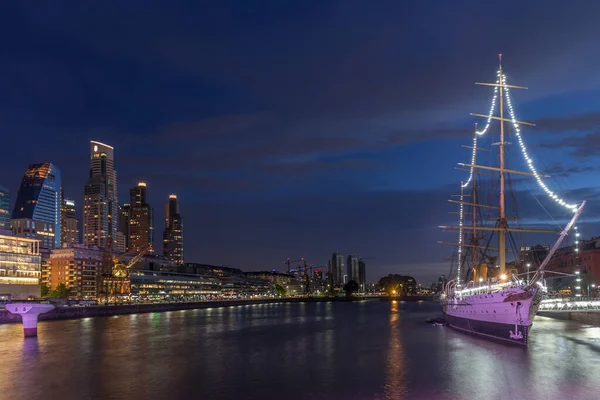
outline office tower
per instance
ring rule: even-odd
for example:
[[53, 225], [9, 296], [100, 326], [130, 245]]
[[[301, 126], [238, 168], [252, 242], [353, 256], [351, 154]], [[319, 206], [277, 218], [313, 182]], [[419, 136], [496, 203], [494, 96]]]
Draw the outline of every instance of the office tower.
[[116, 175], [114, 168], [114, 150], [112, 146], [91, 140], [90, 145], [90, 173], [89, 178], [85, 185], [84, 192], [83, 231], [83, 243], [87, 246], [97, 246], [103, 248], [111, 237], [113, 250], [116, 249], [116, 235], [119, 217]]
[[146, 190], [147, 186], [145, 182], [139, 182], [138, 185], [130, 190], [130, 199], [131, 213], [129, 227], [129, 246], [128, 250], [138, 252], [144, 249], [149, 245], [153, 245], [154, 241], [154, 231], [153, 210], [147, 202], [146, 195]]
[[13, 236], [9, 235], [4, 235], [0, 233], [0, 300], [25, 300], [29, 297], [40, 297], [40, 292], [41, 262], [39, 240]]
[[79, 222], [76, 216], [75, 201], [64, 197], [61, 202], [61, 245], [68, 244], [75, 244], [80, 243], [79, 229], [78, 226]]
[[10, 194], [8, 190], [0, 185], [0, 230], [10, 230], [10, 221], [11, 217], [10, 210]]
[[357, 256], [353, 255], [349, 255], [347, 258], [347, 282], [351, 281], [349, 280], [354, 280], [358, 285], [359, 281], [359, 260]]
[[332, 254], [332, 261], [331, 265], [332, 267], [333, 285], [338, 286], [343, 285], [344, 281], [344, 267], [343, 256], [338, 252]]
[[13, 235], [40, 240], [40, 247], [48, 249], [59, 248], [61, 244], [60, 197], [61, 180], [60, 175], [60, 170], [50, 162], [29, 165], [21, 182], [12, 216]]
[[358, 264], [359, 268], [359, 282], [358, 280], [360, 291], [365, 291], [366, 289], [366, 265], [363, 259], [361, 257]]
[[169, 196], [169, 200], [165, 205], [165, 227], [163, 235], [163, 255], [177, 264], [183, 264], [183, 226], [182, 219], [179, 212], [179, 206], [176, 194], [172, 194]]
[[125, 204], [120, 207], [120, 211], [119, 230], [122, 234], [120, 240], [123, 241], [123, 245], [124, 251], [128, 250], [130, 246], [130, 228], [131, 212], [131, 208], [130, 204]]

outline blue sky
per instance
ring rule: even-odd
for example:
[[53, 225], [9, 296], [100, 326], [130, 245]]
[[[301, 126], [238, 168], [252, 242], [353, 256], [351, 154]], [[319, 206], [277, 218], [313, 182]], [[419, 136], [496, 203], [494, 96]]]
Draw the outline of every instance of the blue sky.
[[[90, 4], [80, 2], [3, 4], [0, 16], [0, 125], [4, 151], [0, 161], [0, 184], [13, 190], [13, 199], [27, 164], [52, 160], [61, 169], [67, 195], [81, 204], [88, 167], [88, 140], [97, 140], [114, 145], [121, 201], [125, 203], [129, 188], [141, 179], [147, 181], [150, 201], [160, 216], [169, 193], [177, 193], [183, 205], [187, 261], [224, 264], [245, 269], [282, 269], [285, 258], [305, 258], [316, 265], [324, 265], [334, 251], [377, 258], [368, 262], [369, 281], [391, 272], [406, 273], [426, 281], [450, 269], [443, 260], [452, 250], [435, 242], [453, 239], [436, 228], [450, 221], [448, 195], [455, 193], [464, 174], [454, 169], [457, 162], [467, 162], [473, 123], [470, 112], [487, 113], [492, 91], [473, 82], [494, 80], [498, 53], [502, 53], [509, 82], [531, 88], [512, 95], [518, 118], [538, 124], [522, 132], [538, 169], [551, 172], [550, 187], [573, 201], [591, 200], [581, 223], [584, 237], [600, 233], [596, 219], [600, 113], [600, 52], [596, 50], [600, 29], [596, 20], [600, 5], [583, 1], [576, 7], [561, 1], [506, 2], [499, 14], [490, 4], [473, 1], [377, 1], [261, 1], [181, 2], [174, 4], [149, 1], [107, 2]], [[535, 182], [521, 179], [515, 185], [519, 192], [519, 210], [533, 223], [546, 223], [547, 217], [534, 198]], [[512, 167], [525, 168], [517, 148], [508, 149]], [[563, 210], [546, 208], [559, 221], [566, 219]], [[162, 232], [162, 218], [157, 218], [157, 232]], [[497, 125], [489, 133], [497, 138]]]

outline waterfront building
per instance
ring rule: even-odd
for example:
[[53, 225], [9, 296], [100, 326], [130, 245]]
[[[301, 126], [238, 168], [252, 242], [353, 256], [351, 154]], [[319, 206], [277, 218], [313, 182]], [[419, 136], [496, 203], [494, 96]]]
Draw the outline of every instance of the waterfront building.
[[[178, 271], [183, 273], [206, 274], [218, 278], [221, 283], [221, 295], [226, 298], [248, 298], [273, 295], [274, 291], [274, 286], [270, 280], [254, 276], [250, 273], [248, 276], [239, 269], [221, 266], [195, 263], [185, 263], [178, 266]], [[301, 293], [300, 288], [293, 287], [294, 289]]]
[[176, 194], [172, 194], [169, 196], [169, 200], [165, 205], [165, 227], [163, 235], [163, 255], [177, 264], [181, 264], [184, 262], [183, 255], [183, 225], [181, 216], [179, 212], [179, 206]]
[[344, 281], [344, 263], [343, 256], [339, 252], [335, 252], [332, 256], [331, 267], [333, 282], [333, 286], [338, 286], [343, 285]]
[[40, 240], [8, 235], [0, 235], [0, 300], [23, 300], [40, 296], [41, 259], [40, 252]]
[[55, 289], [60, 283], [64, 283], [70, 290], [70, 297], [79, 300], [94, 300], [102, 295], [102, 276], [112, 273], [112, 262], [106, 258], [104, 250], [95, 246], [89, 247], [79, 244], [74, 244], [58, 249], [54, 249], [50, 255], [49, 260], [49, 289]]
[[265, 271], [250, 271], [248, 272], [244, 272], [244, 275], [249, 278], [257, 278], [264, 279], [273, 284], [279, 285], [283, 286], [288, 285], [295, 280], [294, 276], [284, 273], [273, 272]]
[[80, 243], [79, 221], [76, 216], [75, 201], [64, 197], [61, 202], [61, 226], [60, 230], [61, 238], [61, 245], [70, 244], [76, 244]]
[[96, 246], [100, 248], [104, 248], [109, 238], [112, 238], [113, 250], [116, 250], [116, 233], [118, 229], [118, 214], [117, 178], [114, 166], [114, 147], [95, 141], [90, 141], [90, 171], [89, 178], [84, 187], [83, 226], [83, 244], [87, 246]]
[[191, 274], [163, 271], [153, 271], [132, 269], [130, 272], [130, 279], [131, 297], [132, 301], [150, 302], [153, 301], [199, 301], [209, 299], [221, 295], [221, 284], [218, 278], [205, 274]]
[[546, 257], [549, 252], [549, 247], [545, 245], [538, 245], [532, 246], [524, 246], [520, 247], [519, 257], [520, 259], [519, 265], [521, 272], [535, 271]]
[[21, 183], [13, 211], [11, 223], [13, 234], [20, 237], [25, 237], [40, 240], [40, 247], [50, 249], [60, 247], [61, 243], [60, 196], [61, 181], [60, 170], [50, 162], [38, 164], [31, 164], [27, 169]]
[[360, 257], [358, 266], [359, 268], [359, 281], [358, 279], [359, 287], [361, 292], [365, 292], [367, 287], [366, 276], [366, 265], [363, 259], [361, 258]]
[[11, 217], [10, 208], [10, 194], [9, 190], [1, 186], [0, 187], [0, 231], [6, 231], [10, 230], [10, 221]]
[[353, 255], [349, 255], [347, 258], [347, 282], [351, 281], [349, 280], [354, 280], [358, 285], [359, 283], [359, 260], [357, 256]]
[[147, 202], [146, 193], [147, 184], [144, 182], [139, 182], [137, 186], [133, 187], [130, 191], [130, 203], [131, 211], [129, 225], [129, 251], [138, 252], [153, 244], [154, 242], [154, 229], [153, 210]]

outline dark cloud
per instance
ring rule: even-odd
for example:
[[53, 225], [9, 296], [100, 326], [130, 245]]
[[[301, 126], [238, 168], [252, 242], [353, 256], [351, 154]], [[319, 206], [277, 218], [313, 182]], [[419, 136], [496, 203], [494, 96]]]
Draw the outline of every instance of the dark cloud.
[[600, 127], [600, 112], [596, 111], [591, 113], [576, 115], [570, 115], [558, 117], [549, 117], [536, 120], [536, 126], [541, 130], [560, 133], [566, 133], [576, 131], [581, 131], [598, 130]]
[[542, 148], [565, 150], [570, 151], [573, 156], [576, 157], [586, 158], [600, 155], [600, 135], [597, 131], [592, 133], [589, 133], [583, 136], [571, 136], [563, 138], [562, 139], [553, 141], [540, 143], [538, 146]]
[[558, 163], [544, 170], [544, 173], [549, 174], [555, 177], [568, 177], [574, 174], [585, 172], [590, 172], [598, 170], [599, 166], [585, 165], [578, 165], [566, 167], [562, 163]]

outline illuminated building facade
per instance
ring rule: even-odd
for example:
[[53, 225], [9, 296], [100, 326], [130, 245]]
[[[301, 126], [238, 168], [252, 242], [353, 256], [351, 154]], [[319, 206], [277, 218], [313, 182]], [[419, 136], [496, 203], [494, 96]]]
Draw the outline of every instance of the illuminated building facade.
[[61, 183], [60, 170], [50, 162], [39, 164], [33, 164], [29, 166], [22, 180], [12, 214], [12, 228], [14, 236], [27, 237], [40, 240], [40, 247], [49, 249], [58, 248], [61, 244], [60, 194]]
[[335, 252], [332, 256], [331, 268], [333, 280], [333, 286], [339, 286], [344, 284], [344, 261], [343, 256], [339, 252]]
[[41, 262], [39, 240], [32, 239], [14, 236], [0, 235], [0, 299], [5, 300], [22, 300], [32, 297], [40, 297], [40, 292]]
[[179, 206], [176, 195], [171, 194], [168, 201], [165, 206], [165, 229], [163, 235], [163, 255], [171, 260], [176, 264], [183, 264], [184, 260], [183, 245], [183, 225], [181, 216], [179, 212]]
[[149, 245], [153, 245], [154, 241], [154, 229], [153, 210], [147, 202], [146, 193], [147, 184], [144, 182], [139, 182], [138, 185], [130, 190], [130, 198], [131, 214], [129, 224], [129, 246], [128, 250], [137, 252], [144, 249]]
[[119, 212], [117, 190], [117, 179], [114, 167], [114, 150], [112, 146], [91, 140], [90, 145], [90, 174], [84, 188], [83, 223], [83, 245], [103, 248], [109, 238], [112, 238], [113, 250], [116, 250], [116, 234], [119, 222]]
[[49, 272], [48, 277], [50, 289], [55, 289], [60, 283], [64, 283], [70, 290], [70, 296], [79, 300], [93, 300], [100, 296], [102, 291], [102, 276], [112, 273], [112, 263], [107, 261], [103, 250], [96, 247], [87, 247], [84, 245], [76, 244], [58, 249], [54, 249], [50, 255], [49, 260]]
[[216, 296], [221, 294], [221, 282], [215, 277], [202, 274], [190, 274], [162, 271], [136, 270], [131, 269], [130, 272], [130, 287], [132, 300], [137, 301], [153, 301], [176, 300], [183, 300], [187, 301], [202, 300], [208, 297]]
[[80, 243], [79, 221], [76, 216], [75, 201], [70, 199], [63, 199], [61, 203], [61, 228], [60, 232], [61, 236], [61, 245], [68, 244], [76, 244]]
[[10, 221], [11, 217], [10, 208], [10, 192], [4, 187], [0, 186], [0, 230], [10, 230]]

